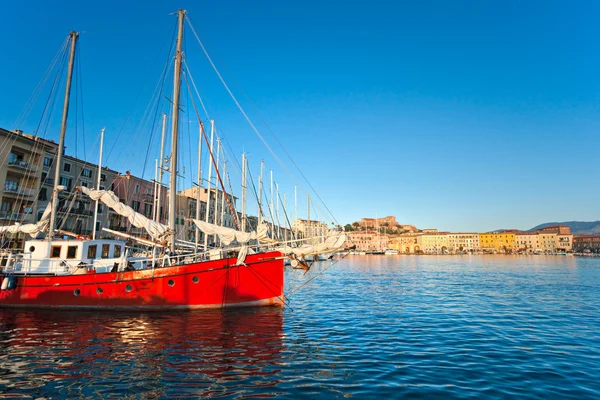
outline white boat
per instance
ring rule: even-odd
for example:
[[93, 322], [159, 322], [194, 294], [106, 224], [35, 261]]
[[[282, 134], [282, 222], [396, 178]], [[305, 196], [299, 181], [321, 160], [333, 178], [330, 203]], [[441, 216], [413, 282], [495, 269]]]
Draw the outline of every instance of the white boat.
[[383, 253], [386, 255], [397, 255], [399, 254], [398, 250], [394, 249], [388, 249]]

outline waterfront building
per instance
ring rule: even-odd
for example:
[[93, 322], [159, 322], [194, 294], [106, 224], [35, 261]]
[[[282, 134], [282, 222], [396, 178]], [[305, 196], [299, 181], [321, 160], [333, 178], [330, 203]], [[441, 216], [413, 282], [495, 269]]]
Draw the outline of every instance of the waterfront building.
[[[97, 237], [109, 237], [102, 231], [102, 227], [109, 227], [109, 208], [102, 204], [98, 203], [98, 219], [94, 228], [93, 221], [95, 202], [85, 195], [79, 195], [73, 203], [73, 195], [75, 187], [82, 186], [93, 188], [97, 188], [98, 165], [64, 154], [61, 161], [59, 185], [65, 186], [65, 190], [60, 192], [57, 212], [59, 228], [79, 235], [92, 235], [93, 230], [95, 227]], [[54, 183], [55, 169], [54, 161], [56, 156], [56, 151], [45, 153], [43, 165], [43, 184], [38, 197], [37, 217], [38, 221], [47, 205], [51, 200]], [[102, 167], [100, 189], [111, 189], [114, 179], [119, 175], [117, 171]]]
[[557, 236], [555, 233], [539, 232], [539, 241], [540, 247], [543, 253], [556, 253]]
[[347, 232], [348, 237], [348, 241], [350, 245], [356, 245], [356, 250], [368, 252], [373, 251], [378, 251], [387, 249], [389, 246], [389, 239], [388, 235], [380, 234], [374, 231], [355, 231], [351, 232]]
[[451, 253], [468, 252], [472, 253], [480, 250], [480, 237], [478, 233], [447, 233], [448, 243], [448, 249]]
[[556, 237], [556, 251], [561, 252], [572, 252], [573, 248], [573, 240], [574, 236], [573, 235], [569, 233], [570, 234], [557, 234]]
[[422, 252], [422, 233], [411, 233], [413, 232], [401, 234], [389, 240], [389, 246], [390, 248], [398, 250], [399, 253], [404, 254], [414, 254]]
[[[32, 135], [24, 134], [21, 130], [11, 131], [0, 128], [0, 140], [3, 144], [0, 149], [0, 180], [5, 183], [0, 188], [0, 226], [11, 225], [18, 223], [32, 223], [37, 222], [35, 210], [39, 207], [38, 197], [45, 177], [42, 170], [45, 152], [55, 150], [59, 146], [55, 143]], [[2, 242], [2, 247], [21, 247], [23, 240], [30, 237], [22, 233], [6, 235]]]
[[[128, 171], [123, 175], [119, 175], [115, 177], [111, 186], [113, 191], [120, 201], [129, 206], [135, 211], [140, 213], [149, 218], [153, 218], [154, 214], [155, 182], [134, 176]], [[144, 228], [136, 228], [132, 226], [127, 218], [122, 216], [109, 209], [109, 228], [113, 230], [126, 232], [139, 237], [150, 238]], [[168, 224], [168, 191], [166, 186], [160, 185], [161, 205], [157, 217], [158, 222], [164, 224]]]
[[515, 232], [516, 249], [517, 251], [529, 253], [536, 253], [543, 252], [539, 241], [539, 236], [540, 236], [538, 232]]
[[519, 231], [509, 230], [498, 232], [480, 233], [480, 246], [483, 251], [492, 252], [504, 252], [509, 253], [513, 251], [517, 250], [516, 239], [516, 233]]
[[449, 253], [449, 248], [448, 235], [445, 231], [440, 233], [424, 233], [421, 237], [422, 245], [421, 250], [426, 254], [445, 254]]
[[330, 230], [327, 224], [321, 221], [313, 220], [300, 219], [296, 219], [293, 224], [293, 230], [296, 236], [300, 238], [312, 237], [319, 236], [327, 236]]
[[573, 251], [577, 253], [600, 253], [600, 235], [578, 235], [573, 237]]

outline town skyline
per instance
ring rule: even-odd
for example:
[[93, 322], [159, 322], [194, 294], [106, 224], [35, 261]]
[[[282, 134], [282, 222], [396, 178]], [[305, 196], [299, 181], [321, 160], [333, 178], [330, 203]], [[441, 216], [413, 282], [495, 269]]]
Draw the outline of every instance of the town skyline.
[[[139, 5], [108, 2], [101, 6], [67, 1], [61, 9], [40, 1], [33, 8], [16, 2], [4, 5], [8, 15], [28, 14], [28, 29], [22, 32], [18, 18], [7, 20], [6, 31], [22, 33], [1, 44], [4, 56], [13, 62], [0, 65], [0, 74], [7, 77], [1, 102], [0, 127], [38, 135], [36, 118], [13, 125], [60, 44], [71, 29], [81, 30], [81, 80], [79, 128], [75, 112], [70, 115], [69, 132], [86, 127], [88, 147], [80, 135], [68, 135], [67, 146], [71, 155], [94, 162], [97, 158], [96, 135], [106, 125], [107, 164], [122, 172], [129, 170], [145, 179], [153, 179], [152, 164], [158, 153], [156, 134], [152, 140], [150, 131], [159, 125], [139, 123], [162, 66], [161, 44], [169, 40], [175, 19], [168, 16], [179, 7], [186, 8], [211, 50], [233, 76], [287, 149], [293, 149], [294, 160], [341, 225], [368, 215], [397, 215], [400, 220], [450, 231], [489, 231], [503, 228], [526, 229], [548, 221], [598, 221], [596, 201], [600, 191], [593, 183], [600, 161], [594, 152], [600, 143], [597, 94], [600, 90], [598, 44], [593, 40], [600, 32], [592, 17], [600, 11], [600, 5], [588, 1], [575, 8], [561, 3], [521, 5], [509, 2], [500, 9], [489, 4], [454, 8], [441, 1], [415, 5], [375, 2], [368, 8], [334, 2], [294, 5], [271, 2], [259, 12], [248, 4], [206, 4], [206, 9], [185, 1], [178, 5], [150, 2]], [[211, 95], [221, 85], [205, 78], [210, 71], [199, 68], [214, 114], [235, 154], [249, 153], [254, 173], [263, 158], [270, 169], [278, 165], [267, 152], [246, 140], [253, 135], [226, 95]], [[277, 177], [282, 192], [292, 196], [294, 181], [281, 172]], [[192, 155], [184, 154], [186, 187], [194, 180]], [[118, 148], [115, 144], [125, 137], [139, 141], [140, 146]], [[56, 141], [58, 118], [53, 118], [45, 134]], [[189, 41], [190, 64], [201, 65]], [[299, 216], [307, 217], [303, 197]], [[197, 124], [187, 124], [185, 130], [197, 130]]]

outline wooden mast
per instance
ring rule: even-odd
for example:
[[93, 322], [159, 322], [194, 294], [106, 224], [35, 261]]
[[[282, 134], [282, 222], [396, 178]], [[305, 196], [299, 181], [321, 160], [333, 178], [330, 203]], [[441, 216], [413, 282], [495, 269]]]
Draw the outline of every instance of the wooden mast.
[[54, 163], [55, 168], [54, 185], [52, 196], [52, 203], [50, 219], [50, 225], [48, 238], [51, 240], [54, 234], [58, 204], [58, 189], [60, 178], [60, 171], [62, 162], [62, 158], [64, 150], [64, 143], [68, 117], [70, 94], [73, 70], [76, 47], [76, 45], [79, 33], [74, 31], [69, 34], [69, 39], [71, 42], [70, 54], [68, 68], [68, 72], [65, 91], [62, 120], [61, 125], [59, 144], [57, 151], [57, 156]]
[[182, 48], [183, 30], [183, 26], [185, 15], [185, 10], [179, 8], [178, 13], [178, 27], [177, 46], [175, 58], [174, 75], [173, 101], [172, 124], [172, 147], [170, 163], [170, 185], [169, 208], [169, 227], [171, 231], [171, 243], [170, 245], [171, 251], [175, 251], [176, 239], [176, 201], [177, 189], [176, 185], [177, 175], [178, 139], [179, 109], [180, 90], [181, 80]]

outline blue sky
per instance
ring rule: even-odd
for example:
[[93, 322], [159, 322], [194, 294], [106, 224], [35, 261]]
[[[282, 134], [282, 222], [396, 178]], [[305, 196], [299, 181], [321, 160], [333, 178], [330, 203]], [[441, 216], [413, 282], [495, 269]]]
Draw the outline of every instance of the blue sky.
[[[33, 132], [38, 125], [40, 108], [19, 126], [12, 126], [70, 29], [80, 31], [81, 93], [77, 130], [71, 108], [67, 153], [97, 160], [97, 132], [106, 125], [110, 167], [123, 172], [128, 169], [151, 179], [158, 150], [157, 125], [149, 146], [154, 119], [143, 116], [165, 63], [175, 21], [171, 13], [183, 7], [234, 91], [274, 149], [278, 147], [254, 110], [255, 106], [340, 223], [348, 223], [363, 217], [395, 215], [400, 222], [455, 231], [483, 231], [501, 228], [527, 229], [544, 221], [599, 220], [597, 176], [600, 146], [600, 44], [599, 3], [592, 1], [567, 2], [547, 1], [476, 1], [368, 2], [315, 1], [123, 2], [2, 2], [3, 15], [13, 15], [0, 26], [3, 61], [0, 65], [0, 126]], [[255, 178], [261, 158], [274, 173], [291, 206], [293, 182], [266, 151], [234, 106], [188, 31], [184, 45], [190, 69], [233, 153], [248, 152]], [[197, 125], [187, 93], [183, 94], [184, 117], [193, 122], [182, 127], [183, 164], [187, 170], [185, 182], [193, 181]], [[46, 137], [58, 139], [58, 108]], [[304, 195], [300, 195], [299, 215], [306, 216]], [[163, 96], [171, 97], [171, 79], [169, 75]], [[233, 184], [239, 180], [231, 170]]]

